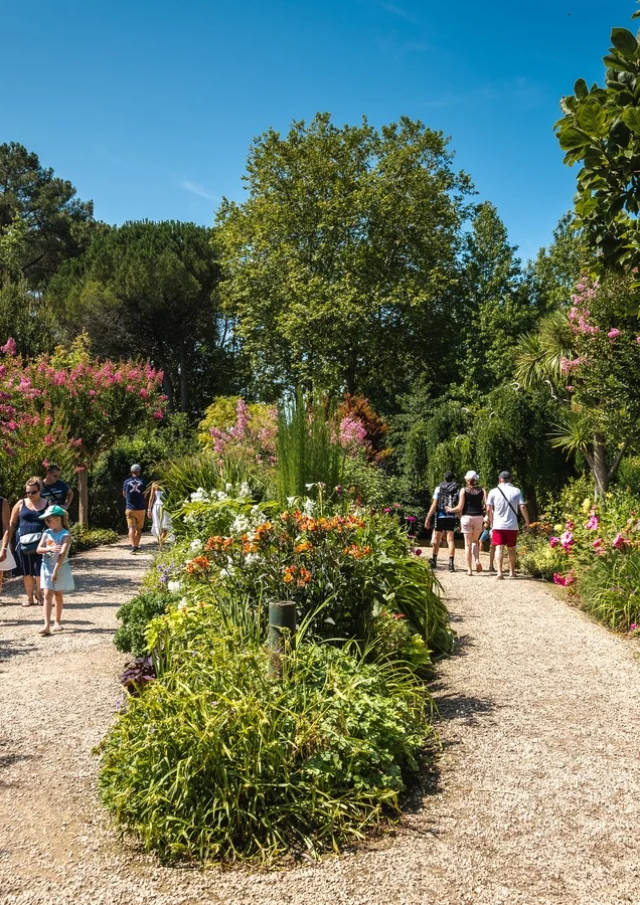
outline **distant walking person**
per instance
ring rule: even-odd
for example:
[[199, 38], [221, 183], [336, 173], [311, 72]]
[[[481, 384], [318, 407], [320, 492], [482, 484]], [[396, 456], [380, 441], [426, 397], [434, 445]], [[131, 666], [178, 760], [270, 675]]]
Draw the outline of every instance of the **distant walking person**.
[[140, 551], [140, 541], [145, 519], [146, 507], [146, 502], [144, 493], [146, 488], [146, 482], [141, 476], [141, 468], [140, 464], [133, 464], [130, 470], [132, 474], [124, 481], [122, 494], [126, 501], [125, 505], [129, 539], [131, 544], [131, 554]]
[[15, 549], [18, 567], [24, 578], [24, 583], [27, 600], [22, 606], [30, 606], [34, 604], [34, 596], [41, 603], [40, 576], [42, 557], [37, 551], [42, 534], [42, 523], [39, 517], [47, 507], [47, 501], [41, 497], [42, 480], [38, 477], [32, 477], [26, 483], [26, 497], [16, 503], [11, 511], [9, 540], [16, 536]]
[[509, 471], [501, 471], [498, 486], [490, 491], [487, 502], [487, 509], [492, 529], [491, 542], [495, 549], [495, 560], [498, 579], [503, 579], [503, 548], [507, 546], [510, 578], [515, 578], [516, 546], [518, 535], [518, 513], [522, 513], [527, 529], [529, 525], [529, 514], [521, 490], [512, 484], [512, 477]]
[[472, 557], [475, 563], [477, 573], [483, 572], [479, 554], [479, 541], [483, 526], [487, 495], [485, 490], [478, 485], [479, 477], [475, 471], [471, 470], [465, 474], [466, 485], [460, 492], [459, 504], [449, 510], [451, 514], [459, 514], [461, 518], [461, 529], [465, 542], [465, 553], [467, 568], [467, 575], [472, 576]]
[[55, 623], [52, 631], [59, 632], [63, 630], [62, 624], [63, 598], [64, 593], [76, 589], [68, 560], [71, 538], [68, 528], [68, 514], [59, 504], [48, 507], [40, 517], [46, 527], [42, 535], [37, 553], [42, 554], [41, 579], [41, 586], [44, 596], [43, 606], [44, 626], [40, 634], [46, 636], [51, 635], [51, 617], [53, 604], [55, 599]]
[[164, 510], [164, 492], [159, 482], [155, 481], [150, 486], [147, 514], [152, 519], [152, 532], [161, 548], [169, 536], [172, 529], [172, 522], [169, 513]]
[[52, 463], [47, 466], [45, 476], [42, 485], [41, 495], [43, 499], [47, 500], [49, 506], [57, 505], [67, 511], [69, 508], [74, 497], [74, 493], [66, 483], [60, 478], [61, 470], [58, 465]]
[[449, 471], [444, 474], [444, 481], [435, 488], [432, 503], [425, 521], [425, 528], [431, 527], [431, 520], [435, 512], [434, 532], [432, 548], [432, 556], [429, 561], [434, 570], [437, 566], [437, 559], [440, 546], [445, 535], [449, 553], [449, 571], [455, 571], [454, 561], [455, 557], [455, 542], [454, 535], [456, 524], [456, 516], [451, 511], [459, 504], [459, 488], [453, 472]]

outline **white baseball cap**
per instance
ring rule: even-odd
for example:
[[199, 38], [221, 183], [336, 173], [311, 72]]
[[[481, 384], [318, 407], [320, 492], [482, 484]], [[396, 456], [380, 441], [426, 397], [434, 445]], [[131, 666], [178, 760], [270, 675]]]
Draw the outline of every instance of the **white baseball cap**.
[[479, 480], [479, 476], [475, 471], [471, 470], [469, 470], [465, 475], [464, 477], [465, 481], [475, 480]]

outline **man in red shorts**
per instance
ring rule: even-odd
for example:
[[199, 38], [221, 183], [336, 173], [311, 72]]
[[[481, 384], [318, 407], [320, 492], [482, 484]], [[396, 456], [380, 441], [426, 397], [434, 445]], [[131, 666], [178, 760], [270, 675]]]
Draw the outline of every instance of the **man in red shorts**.
[[512, 484], [512, 475], [507, 471], [501, 471], [498, 486], [490, 491], [487, 501], [487, 510], [492, 528], [492, 545], [495, 549], [495, 559], [498, 579], [503, 579], [503, 548], [507, 546], [510, 578], [515, 578], [516, 548], [518, 533], [518, 512], [522, 513], [527, 529], [529, 525], [529, 515], [521, 490]]

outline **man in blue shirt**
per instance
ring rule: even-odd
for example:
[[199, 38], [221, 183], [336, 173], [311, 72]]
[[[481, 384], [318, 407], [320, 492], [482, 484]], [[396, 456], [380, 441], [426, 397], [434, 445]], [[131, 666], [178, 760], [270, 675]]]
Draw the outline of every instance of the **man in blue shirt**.
[[132, 547], [131, 551], [132, 555], [140, 550], [140, 541], [145, 519], [146, 503], [144, 492], [147, 486], [146, 482], [141, 476], [141, 465], [133, 464], [130, 469], [131, 475], [124, 481], [122, 494], [125, 499], [125, 505], [129, 539]]
[[74, 493], [66, 483], [60, 479], [61, 471], [60, 467], [56, 464], [50, 463], [47, 467], [41, 490], [41, 496], [48, 501], [49, 505], [58, 505], [68, 511], [70, 505], [74, 497]]

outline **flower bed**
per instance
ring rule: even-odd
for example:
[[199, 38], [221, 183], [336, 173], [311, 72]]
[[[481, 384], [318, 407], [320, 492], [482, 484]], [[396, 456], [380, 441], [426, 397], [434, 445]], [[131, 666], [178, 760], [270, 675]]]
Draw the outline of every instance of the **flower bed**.
[[[174, 517], [177, 545], [160, 558], [146, 580], [147, 590], [121, 613], [125, 621], [117, 637], [121, 648], [153, 659], [137, 661], [125, 677], [133, 695], [104, 743], [101, 779], [104, 800], [121, 824], [136, 832], [146, 847], [167, 858], [186, 857], [202, 862], [256, 857], [266, 861], [303, 849], [315, 853], [340, 847], [380, 821], [398, 813], [402, 793], [415, 776], [429, 735], [429, 696], [420, 675], [432, 668], [432, 657], [452, 650], [454, 638], [432, 569], [415, 554], [395, 515], [327, 507], [320, 487], [316, 499], [292, 499], [283, 511], [273, 503], [255, 504], [246, 488], [195, 492]], [[268, 604], [272, 600], [295, 601], [299, 625], [297, 641], [274, 670], [265, 644]]]
[[533, 576], [542, 577], [568, 589], [585, 610], [614, 629], [628, 631], [640, 621], [640, 500], [628, 493], [619, 490], [605, 494], [597, 503], [587, 496], [579, 505], [574, 499], [561, 521], [547, 521], [534, 526], [534, 531], [523, 537], [519, 546], [519, 555], [522, 566]]

